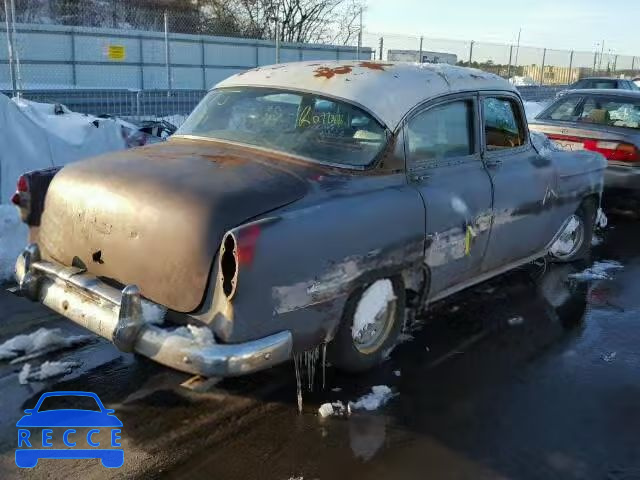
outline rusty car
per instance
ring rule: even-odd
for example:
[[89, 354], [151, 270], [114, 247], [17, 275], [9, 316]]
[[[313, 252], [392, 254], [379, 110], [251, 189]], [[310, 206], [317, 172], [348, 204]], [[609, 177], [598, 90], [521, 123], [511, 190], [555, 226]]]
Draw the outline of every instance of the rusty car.
[[542, 134], [530, 134], [518, 90], [498, 76], [473, 69], [440, 64], [410, 64], [367, 61], [315, 61], [260, 67], [237, 74], [215, 85], [169, 141], [88, 159], [61, 168], [25, 174], [18, 182], [17, 202], [30, 229], [30, 241], [15, 263], [19, 292], [113, 342], [122, 351], [135, 352], [175, 369], [204, 376], [237, 376], [265, 369], [322, 346], [334, 366], [354, 373], [374, 367], [397, 341], [407, 309], [424, 309], [432, 302], [539, 258], [568, 262], [588, 256], [607, 163], [599, 153], [559, 151]]

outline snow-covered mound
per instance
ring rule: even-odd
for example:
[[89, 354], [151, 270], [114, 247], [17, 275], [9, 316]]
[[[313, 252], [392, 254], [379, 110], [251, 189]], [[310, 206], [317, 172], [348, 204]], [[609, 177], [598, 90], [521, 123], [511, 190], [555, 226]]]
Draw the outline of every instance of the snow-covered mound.
[[103, 119], [83, 114], [72, 112], [65, 107], [57, 105], [38, 103], [20, 99], [12, 99], [0, 94], [0, 180], [0, 204], [8, 203], [10, 197], [15, 190], [16, 181], [23, 172], [61, 165], [107, 152], [126, 148], [126, 141], [123, 132], [123, 121], [112, 119]]

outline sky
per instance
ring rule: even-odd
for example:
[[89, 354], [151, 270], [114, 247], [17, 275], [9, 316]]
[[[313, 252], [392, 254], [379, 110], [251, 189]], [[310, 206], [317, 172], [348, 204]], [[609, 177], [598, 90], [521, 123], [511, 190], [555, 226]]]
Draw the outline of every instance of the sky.
[[638, 38], [638, 22], [640, 18], [640, 1], [636, 0], [366, 0], [367, 7], [364, 16], [364, 29], [368, 32], [377, 32], [409, 34], [428, 37], [506, 43], [516, 43], [518, 31], [522, 27], [521, 45], [592, 52], [596, 49], [600, 50], [600, 43], [604, 40], [604, 52], [640, 56], [640, 42]]

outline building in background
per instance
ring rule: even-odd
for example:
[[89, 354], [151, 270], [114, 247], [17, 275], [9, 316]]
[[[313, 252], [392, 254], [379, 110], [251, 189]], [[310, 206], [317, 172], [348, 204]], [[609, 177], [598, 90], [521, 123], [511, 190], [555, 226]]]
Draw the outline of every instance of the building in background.
[[392, 61], [428, 63], [443, 63], [453, 65], [457, 64], [457, 55], [449, 53], [441, 52], [410, 50], [388, 50], [387, 55], [387, 60]]

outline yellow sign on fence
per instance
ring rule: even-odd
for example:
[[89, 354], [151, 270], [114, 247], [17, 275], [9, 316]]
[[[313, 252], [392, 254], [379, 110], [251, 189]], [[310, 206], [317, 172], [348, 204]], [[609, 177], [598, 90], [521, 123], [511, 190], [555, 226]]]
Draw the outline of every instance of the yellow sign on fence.
[[108, 45], [106, 51], [108, 59], [118, 61], [124, 60], [126, 55], [126, 49], [124, 45]]

